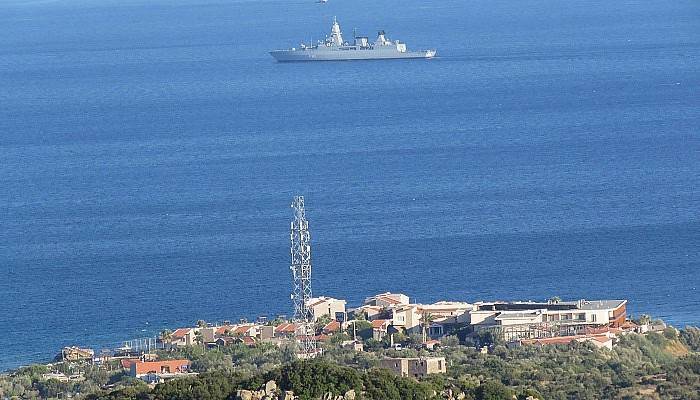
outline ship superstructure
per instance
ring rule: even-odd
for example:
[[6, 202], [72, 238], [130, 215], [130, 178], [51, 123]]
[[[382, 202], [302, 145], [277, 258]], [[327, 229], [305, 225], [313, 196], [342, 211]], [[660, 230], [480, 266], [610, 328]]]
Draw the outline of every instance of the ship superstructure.
[[334, 18], [330, 34], [324, 40], [320, 40], [315, 44], [306, 45], [302, 43], [299, 48], [293, 48], [285, 50], [276, 50], [269, 53], [279, 62], [306, 61], [329, 61], [352, 60], [391, 59], [426, 59], [433, 58], [436, 54], [436, 50], [407, 51], [407, 45], [398, 40], [392, 41], [387, 38], [384, 31], [379, 31], [376, 40], [371, 44], [367, 36], [354, 36], [354, 42], [350, 43], [344, 40], [338, 21]]

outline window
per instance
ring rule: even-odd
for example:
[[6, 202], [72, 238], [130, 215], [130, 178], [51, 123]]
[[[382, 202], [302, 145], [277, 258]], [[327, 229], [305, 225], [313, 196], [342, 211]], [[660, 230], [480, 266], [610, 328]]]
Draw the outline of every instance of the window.
[[597, 320], [597, 316], [596, 314], [592, 314], [591, 316], [591, 320], [592, 322], [596, 322]]

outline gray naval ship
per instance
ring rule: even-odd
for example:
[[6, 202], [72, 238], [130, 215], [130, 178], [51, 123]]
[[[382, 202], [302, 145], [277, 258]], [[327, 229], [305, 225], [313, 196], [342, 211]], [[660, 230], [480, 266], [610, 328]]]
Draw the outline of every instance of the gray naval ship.
[[374, 59], [412, 59], [416, 58], [425, 59], [433, 58], [436, 54], [436, 50], [408, 51], [405, 43], [397, 40], [393, 42], [386, 37], [384, 31], [379, 31], [378, 36], [374, 43], [370, 43], [368, 37], [354, 35], [354, 44], [344, 41], [337, 19], [334, 18], [330, 36], [316, 44], [306, 45], [302, 43], [299, 48], [271, 51], [270, 53], [278, 62], [313, 61], [369, 60]]

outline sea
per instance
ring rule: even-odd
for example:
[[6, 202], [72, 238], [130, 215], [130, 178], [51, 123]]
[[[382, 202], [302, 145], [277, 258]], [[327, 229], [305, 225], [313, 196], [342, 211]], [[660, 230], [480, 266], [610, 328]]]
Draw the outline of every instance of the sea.
[[[407, 293], [414, 302], [567, 299], [628, 299], [630, 315], [648, 314], [678, 327], [700, 324], [700, 3], [695, 0], [440, 0], [330, 0], [323, 5], [310, 0], [3, 0], [0, 4], [0, 327], [3, 340], [0, 371], [50, 359], [64, 346], [79, 345], [102, 351], [132, 339], [155, 336], [162, 329], [193, 325], [199, 318], [210, 322], [292, 314], [289, 234], [292, 196], [304, 195], [310, 228], [314, 294], [347, 299], [350, 308], [372, 294], [387, 291]], [[267, 52], [325, 38], [336, 15], [348, 40], [354, 31], [374, 39], [380, 28], [412, 49], [438, 49], [436, 59], [277, 64]]]

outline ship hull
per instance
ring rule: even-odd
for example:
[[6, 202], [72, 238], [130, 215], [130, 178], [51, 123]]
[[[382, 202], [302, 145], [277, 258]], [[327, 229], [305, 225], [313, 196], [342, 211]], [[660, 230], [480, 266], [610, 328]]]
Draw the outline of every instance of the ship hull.
[[270, 55], [275, 58], [278, 62], [295, 62], [318, 61], [341, 61], [364, 60], [399, 59], [429, 59], [434, 57], [436, 53], [434, 50], [405, 52], [391, 51], [351, 50], [339, 51], [335, 50], [327, 51], [318, 51], [313, 49], [305, 50], [302, 49], [298, 50], [279, 50], [270, 52]]

